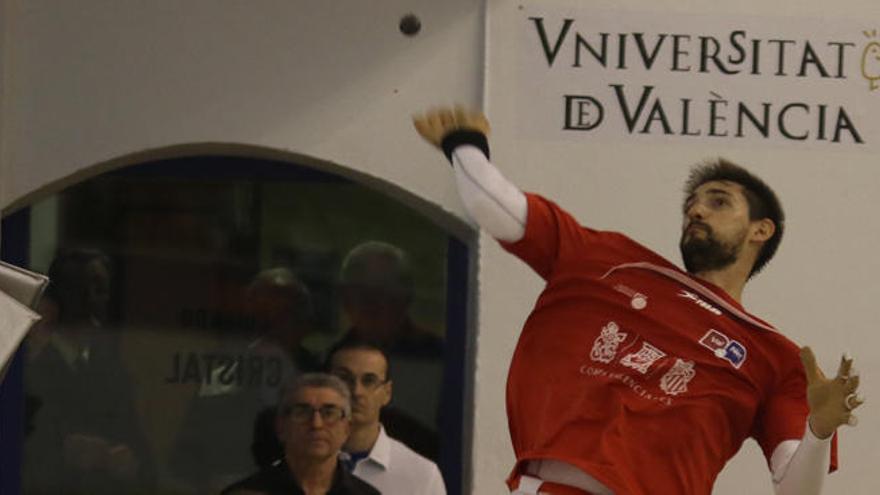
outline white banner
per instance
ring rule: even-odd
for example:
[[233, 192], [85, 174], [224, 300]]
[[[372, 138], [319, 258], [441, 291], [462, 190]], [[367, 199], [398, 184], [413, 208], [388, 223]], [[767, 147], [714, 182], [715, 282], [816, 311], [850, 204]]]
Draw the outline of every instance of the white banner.
[[548, 140], [671, 140], [679, 143], [724, 141], [724, 146], [782, 146], [872, 152], [880, 149], [880, 18], [828, 23], [820, 19], [807, 19], [685, 15], [681, 13], [600, 11], [535, 3], [519, 9], [516, 85], [518, 110], [525, 118], [518, 119], [520, 136]]

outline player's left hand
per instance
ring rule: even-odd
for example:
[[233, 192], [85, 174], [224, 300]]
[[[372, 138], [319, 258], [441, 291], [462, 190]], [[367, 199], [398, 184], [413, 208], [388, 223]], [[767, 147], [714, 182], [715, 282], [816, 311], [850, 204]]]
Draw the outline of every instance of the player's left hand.
[[852, 411], [864, 403], [864, 399], [856, 392], [859, 385], [859, 376], [852, 371], [853, 359], [843, 355], [836, 377], [828, 379], [817, 365], [815, 356], [809, 347], [802, 347], [800, 355], [807, 378], [807, 396], [810, 409], [809, 423], [812, 431], [818, 438], [827, 438], [833, 434], [836, 428], [844, 424], [855, 426], [858, 420]]

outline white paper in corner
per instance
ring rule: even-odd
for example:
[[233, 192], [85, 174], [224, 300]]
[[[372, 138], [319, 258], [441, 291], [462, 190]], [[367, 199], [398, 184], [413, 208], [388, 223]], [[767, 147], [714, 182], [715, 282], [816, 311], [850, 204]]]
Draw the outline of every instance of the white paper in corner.
[[40, 316], [4, 292], [0, 290], [0, 371], [0, 381], [2, 381], [7, 365], [18, 348], [30, 328], [39, 320]]
[[35, 308], [41, 296], [49, 281], [48, 277], [2, 261], [0, 261], [0, 290], [26, 306], [31, 308]]

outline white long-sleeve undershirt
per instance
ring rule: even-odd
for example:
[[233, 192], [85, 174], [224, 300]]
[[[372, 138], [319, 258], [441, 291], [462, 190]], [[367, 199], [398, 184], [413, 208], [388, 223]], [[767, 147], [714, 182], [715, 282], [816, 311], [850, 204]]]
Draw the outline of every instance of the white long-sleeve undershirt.
[[[505, 177], [488, 159], [484, 153], [476, 146], [465, 144], [453, 149], [452, 160], [458, 191], [467, 212], [478, 225], [494, 238], [508, 242], [520, 241], [525, 233], [528, 206], [525, 194]], [[817, 439], [808, 425], [802, 440], [788, 440], [778, 444], [771, 457], [771, 472], [776, 495], [819, 495], [830, 461], [831, 439]]]
[[468, 213], [479, 226], [496, 239], [508, 242], [516, 242], [524, 237], [527, 215], [527, 200], [525, 194], [505, 177], [501, 173], [486, 157], [478, 147], [471, 145], [461, 145], [454, 149], [452, 159], [458, 191]]

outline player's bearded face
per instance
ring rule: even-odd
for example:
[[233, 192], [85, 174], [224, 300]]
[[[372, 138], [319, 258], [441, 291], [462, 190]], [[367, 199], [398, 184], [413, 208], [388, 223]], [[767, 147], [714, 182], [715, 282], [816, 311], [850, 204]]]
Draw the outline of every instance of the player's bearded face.
[[680, 242], [680, 250], [686, 270], [690, 273], [698, 273], [722, 269], [734, 263], [739, 255], [747, 233], [747, 229], [742, 229], [725, 238], [717, 233], [711, 226], [695, 219], [687, 225], [682, 234]]

